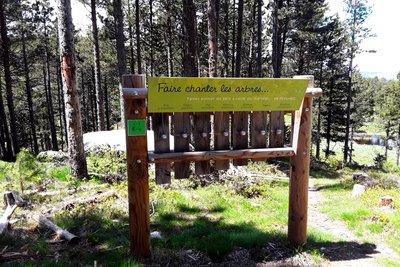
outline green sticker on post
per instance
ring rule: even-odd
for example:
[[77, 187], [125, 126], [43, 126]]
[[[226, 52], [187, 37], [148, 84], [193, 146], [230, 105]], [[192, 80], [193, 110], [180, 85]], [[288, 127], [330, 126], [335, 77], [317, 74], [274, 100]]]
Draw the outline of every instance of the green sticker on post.
[[143, 118], [143, 120], [127, 120], [128, 134], [128, 136], [145, 136], [146, 134], [146, 122]]

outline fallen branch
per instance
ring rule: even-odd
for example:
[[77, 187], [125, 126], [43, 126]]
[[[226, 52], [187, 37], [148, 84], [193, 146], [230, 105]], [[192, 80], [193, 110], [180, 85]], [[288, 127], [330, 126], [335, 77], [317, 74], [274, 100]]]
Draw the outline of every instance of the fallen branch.
[[0, 235], [4, 233], [7, 230], [9, 226], [9, 221], [16, 208], [19, 206], [23, 206], [25, 203], [20, 197], [17, 191], [6, 191], [3, 196], [6, 209], [4, 213], [0, 219]]
[[74, 244], [78, 242], [79, 238], [67, 230], [61, 228], [49, 220], [44, 216], [40, 214], [36, 214], [31, 217], [41, 225], [46, 227], [50, 229], [56, 233], [56, 238], [58, 239], [62, 238], [68, 241], [69, 243]]
[[98, 184], [100, 185], [85, 186], [79, 187], [72, 189], [67, 190], [47, 191], [40, 191], [36, 189], [36, 190], [27, 191], [26, 190], [25, 195], [33, 195], [33, 194], [41, 196], [51, 196], [65, 194], [65, 193], [70, 194], [68, 195], [74, 194], [80, 191], [86, 191], [97, 188], [107, 187], [109, 185], [107, 184]]
[[13, 252], [5, 252], [0, 254], [0, 261], [6, 261], [19, 259], [29, 257], [29, 255], [25, 253]]
[[52, 208], [46, 211], [46, 213], [53, 213], [60, 210], [68, 209], [72, 209], [75, 205], [95, 202], [99, 202], [105, 199], [115, 196], [117, 196], [115, 192], [113, 190], [109, 190], [102, 193], [89, 197], [81, 197], [70, 199], [66, 201], [61, 205]]

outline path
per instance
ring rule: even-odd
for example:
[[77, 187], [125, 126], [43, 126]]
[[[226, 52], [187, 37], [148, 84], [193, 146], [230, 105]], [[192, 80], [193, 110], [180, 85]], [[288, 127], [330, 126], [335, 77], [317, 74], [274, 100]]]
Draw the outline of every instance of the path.
[[364, 242], [358, 237], [353, 234], [346, 226], [344, 222], [330, 219], [327, 215], [319, 212], [322, 203], [326, 200], [320, 191], [310, 190], [309, 193], [309, 203], [308, 218], [309, 226], [317, 229], [325, 233], [335, 236], [344, 241], [340, 242], [326, 244], [321, 250], [330, 261], [322, 264], [325, 266], [339, 267], [346, 266], [369, 267], [384, 266], [379, 261], [379, 259], [387, 258], [392, 260], [397, 259], [399, 263], [400, 261], [399, 255], [395, 252], [387, 245], [379, 241], [375, 242], [373, 244]]

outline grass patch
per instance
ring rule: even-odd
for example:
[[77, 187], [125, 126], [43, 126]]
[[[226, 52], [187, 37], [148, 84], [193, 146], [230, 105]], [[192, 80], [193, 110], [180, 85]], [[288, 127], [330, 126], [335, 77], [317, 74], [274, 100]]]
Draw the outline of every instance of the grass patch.
[[[287, 218], [287, 204], [281, 204], [284, 193], [282, 191], [286, 190], [286, 198], [283, 202], [287, 202], [287, 189], [279, 185], [273, 188], [267, 198], [248, 198], [242, 195], [235, 194], [234, 189], [230, 189], [223, 185], [217, 184], [208, 187], [188, 190], [165, 190], [154, 192], [155, 212], [153, 221], [156, 230], [160, 231], [165, 238], [161, 241], [157, 241], [154, 245], [164, 248], [194, 248], [208, 254], [212, 259], [217, 260], [235, 247], [243, 247], [247, 248], [263, 244], [272, 239], [283, 239], [285, 235], [282, 230], [286, 226]], [[281, 218], [283, 213], [285, 218]]]

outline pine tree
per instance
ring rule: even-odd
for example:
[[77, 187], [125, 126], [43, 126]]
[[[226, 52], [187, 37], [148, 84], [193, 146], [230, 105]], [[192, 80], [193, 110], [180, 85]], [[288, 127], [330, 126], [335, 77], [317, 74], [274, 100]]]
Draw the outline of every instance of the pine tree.
[[87, 167], [83, 141], [79, 97], [77, 89], [76, 78], [75, 51], [74, 42], [72, 16], [71, 15], [71, 5], [70, 0], [58, 0], [58, 6], [59, 38], [60, 58], [62, 71], [63, 83], [66, 111], [68, 138], [68, 149], [70, 161], [71, 174], [79, 178], [87, 177]]

